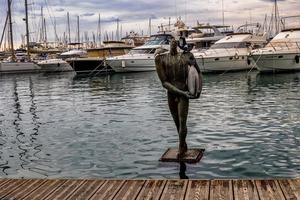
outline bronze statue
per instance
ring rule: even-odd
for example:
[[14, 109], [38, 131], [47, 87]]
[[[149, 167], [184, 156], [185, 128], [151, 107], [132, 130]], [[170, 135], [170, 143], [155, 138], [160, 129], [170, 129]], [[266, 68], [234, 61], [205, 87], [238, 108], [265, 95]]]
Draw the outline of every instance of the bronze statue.
[[[170, 51], [166, 53], [158, 53], [155, 58], [156, 68], [159, 77], [162, 83], [163, 87], [167, 89], [168, 98], [168, 102], [169, 108], [177, 129], [179, 137], [179, 146], [178, 159], [183, 158], [188, 149], [186, 141], [187, 132], [187, 128], [186, 123], [188, 114], [189, 104], [189, 99], [195, 99], [200, 97], [202, 86], [202, 75], [200, 70], [192, 53], [188, 52], [184, 52], [180, 53], [176, 50], [178, 45], [177, 41], [173, 39], [170, 44]], [[192, 94], [189, 91], [188, 83], [189, 67], [194, 66], [198, 73], [198, 86], [196, 93]]]

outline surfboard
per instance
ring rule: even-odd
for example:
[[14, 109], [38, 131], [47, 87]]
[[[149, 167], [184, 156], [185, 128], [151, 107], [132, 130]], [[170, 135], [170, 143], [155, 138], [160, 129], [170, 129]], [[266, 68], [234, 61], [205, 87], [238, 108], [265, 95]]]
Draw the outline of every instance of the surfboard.
[[189, 66], [188, 75], [187, 83], [188, 87], [188, 90], [190, 94], [196, 97], [197, 96], [201, 93], [202, 88], [202, 84], [198, 72], [193, 64]]

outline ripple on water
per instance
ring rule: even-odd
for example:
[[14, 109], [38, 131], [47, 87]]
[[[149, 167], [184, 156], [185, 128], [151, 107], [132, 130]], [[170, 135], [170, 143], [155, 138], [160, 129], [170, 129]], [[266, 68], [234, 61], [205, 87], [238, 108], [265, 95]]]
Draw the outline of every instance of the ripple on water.
[[[168, 110], [166, 95], [154, 71], [153, 73], [119, 74], [106, 77], [74, 77], [73, 73], [50, 75], [36, 74], [1, 76], [0, 81], [0, 177], [98, 178], [178, 178], [180, 169], [179, 164], [165, 164], [157, 162], [166, 148], [178, 146], [178, 137], [174, 123]], [[250, 79], [245, 79], [245, 72], [220, 75], [205, 75], [203, 93], [200, 100], [191, 100], [188, 121], [188, 143], [194, 147], [201, 147], [206, 149], [203, 159], [198, 165], [187, 165], [186, 175], [192, 178], [264, 178], [283, 177], [299, 178], [300, 167], [300, 134], [299, 74], [263, 75], [250, 72]]]

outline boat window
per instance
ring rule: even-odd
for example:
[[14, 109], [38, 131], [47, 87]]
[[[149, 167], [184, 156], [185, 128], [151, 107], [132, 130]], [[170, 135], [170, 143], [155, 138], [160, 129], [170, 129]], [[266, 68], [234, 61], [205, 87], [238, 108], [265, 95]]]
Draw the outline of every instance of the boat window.
[[221, 43], [213, 44], [211, 47], [211, 49], [215, 49], [226, 48], [247, 48], [247, 46], [245, 42], [233, 42], [229, 43]]
[[154, 54], [155, 53], [155, 49], [133, 49], [128, 53], [133, 54]]
[[147, 45], [156, 45], [165, 44], [169, 44], [170, 41], [172, 37], [167, 35], [161, 35], [157, 36], [153, 36], [144, 44]]

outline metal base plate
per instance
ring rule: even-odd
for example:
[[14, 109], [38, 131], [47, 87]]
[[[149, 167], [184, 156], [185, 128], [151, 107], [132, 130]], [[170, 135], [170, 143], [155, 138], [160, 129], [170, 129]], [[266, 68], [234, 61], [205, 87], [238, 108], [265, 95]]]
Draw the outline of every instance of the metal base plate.
[[179, 162], [192, 163], [196, 163], [200, 161], [202, 157], [205, 150], [206, 149], [200, 149], [194, 148], [188, 149], [188, 150], [184, 157], [180, 159], [177, 158], [178, 150], [178, 148], [169, 148], [162, 156], [159, 161], [164, 162]]

